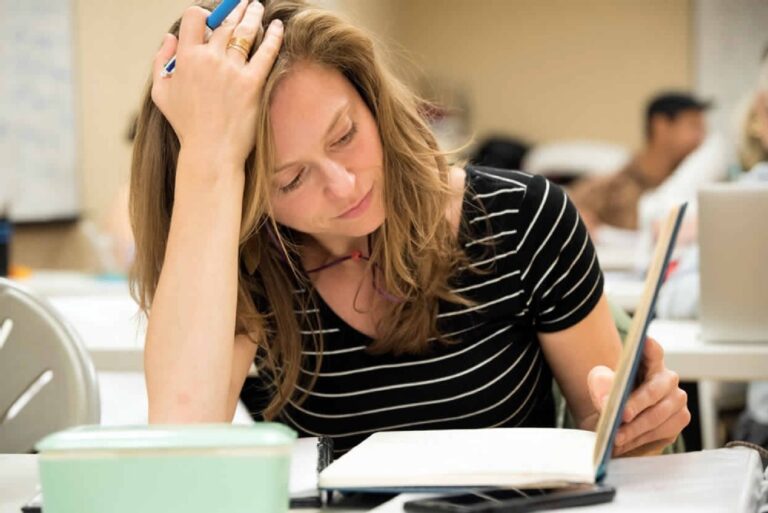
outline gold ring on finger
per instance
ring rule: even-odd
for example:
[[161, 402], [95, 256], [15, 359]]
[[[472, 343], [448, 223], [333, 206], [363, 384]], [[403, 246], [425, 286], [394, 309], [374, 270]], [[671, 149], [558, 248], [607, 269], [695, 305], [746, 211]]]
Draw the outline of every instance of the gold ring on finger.
[[252, 42], [249, 39], [240, 37], [234, 37], [230, 39], [226, 48], [229, 49], [234, 49], [243, 55], [243, 56], [247, 61], [252, 46]]

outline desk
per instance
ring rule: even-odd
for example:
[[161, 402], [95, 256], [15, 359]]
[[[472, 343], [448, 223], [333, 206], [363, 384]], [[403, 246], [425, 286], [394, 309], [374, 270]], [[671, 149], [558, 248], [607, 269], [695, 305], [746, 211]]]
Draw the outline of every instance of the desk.
[[[579, 513], [645, 512], [650, 511], [657, 513], [693, 511], [700, 513], [754, 513], [760, 503], [760, 486], [763, 478], [757, 453], [751, 450], [739, 449], [717, 449], [719, 450], [651, 457], [620, 459], [612, 461], [608, 470], [607, 482], [617, 488], [617, 495], [613, 503], [577, 509]], [[38, 482], [35, 455], [0, 455], [0, 513], [19, 513], [19, 507], [33, 496]], [[397, 498], [371, 511], [377, 513], [401, 513], [402, 498]], [[560, 511], [571, 512], [577, 510], [567, 509]], [[296, 510], [308, 513], [312, 510]]]
[[24, 287], [29, 288], [46, 297], [65, 296], [75, 295], [79, 296], [102, 295], [128, 295], [128, 285], [127, 280], [119, 279], [104, 279], [94, 275], [73, 271], [35, 270], [30, 276], [14, 280]]
[[49, 303], [78, 333], [89, 352], [97, 370], [101, 372], [143, 372], [143, 351], [146, 334], [146, 318], [139, 310], [138, 306], [128, 294], [127, 288], [123, 294], [53, 296], [48, 298]]
[[88, 350], [98, 371], [117, 372], [143, 372], [143, 349], [146, 332], [146, 321], [130, 295], [127, 280], [104, 280], [84, 273], [57, 271], [37, 271], [28, 278], [17, 280], [19, 284], [28, 288], [44, 297], [53, 307], [77, 332]]
[[704, 342], [701, 337], [701, 329], [699, 323], [694, 321], [656, 320], [649, 326], [649, 335], [658, 340], [664, 348], [666, 365], [677, 372], [683, 380], [751, 381], [756, 380], [768, 380], [768, 344], [724, 343]]
[[718, 414], [715, 401], [717, 381], [739, 381], [768, 380], [768, 344], [742, 344], [704, 342], [701, 337], [699, 323], [695, 321], [656, 320], [652, 322], [649, 328], [649, 335], [658, 340], [664, 348], [666, 365], [679, 374], [682, 380], [698, 381], [699, 405], [699, 413], [702, 435], [702, 445], [706, 450], [718, 447], [717, 426]]
[[[127, 284], [123, 282], [102, 282], [86, 275], [50, 273], [41, 273], [43, 277], [21, 282], [47, 296], [52, 305], [80, 334], [95, 363], [104, 391], [130, 390], [113, 384], [117, 383], [132, 383], [131, 396], [136, 397], [144, 394], [143, 381], [137, 377], [143, 372], [143, 352], [146, 322], [138, 313], [138, 307], [129, 296]], [[702, 418], [704, 448], [716, 448], [715, 428], [718, 417], [712, 400], [714, 380], [741, 381], [768, 379], [768, 345], [750, 344], [711, 344], [700, 341], [698, 322], [657, 320], [650, 324], [649, 334], [660, 341], [666, 351], [666, 364], [681, 375], [681, 379], [700, 382], [700, 409]], [[642, 281], [630, 273], [606, 273], [606, 289], [609, 295], [623, 307], [633, 309], [642, 288]], [[132, 417], [105, 403], [106, 419], [112, 419], [111, 411], [116, 412], [115, 423]], [[136, 405], [135, 412], [145, 411], [143, 405]], [[247, 420], [244, 411], [238, 410], [242, 419]], [[106, 382], [102, 376], [115, 379]], [[128, 373], [134, 373], [132, 379]]]
[[[90, 355], [97, 371], [101, 402], [101, 424], [108, 425], [144, 424], [147, 420], [147, 395], [143, 372], [144, 341], [146, 336], [146, 319], [129, 293], [128, 283], [124, 280], [104, 280], [85, 274], [73, 272], [41, 271], [17, 282], [43, 296], [53, 308], [79, 335]], [[239, 402], [235, 415], [235, 423], [249, 423], [253, 421], [243, 404]]]
[[638, 268], [638, 251], [633, 243], [622, 246], [613, 244], [603, 244], [598, 242], [595, 247], [600, 267], [605, 271], [630, 271]]
[[605, 271], [604, 276], [605, 280], [604, 291], [608, 299], [614, 304], [628, 312], [634, 312], [642, 296], [645, 282], [644, 277], [638, 273], [627, 271], [622, 272], [616, 271]]

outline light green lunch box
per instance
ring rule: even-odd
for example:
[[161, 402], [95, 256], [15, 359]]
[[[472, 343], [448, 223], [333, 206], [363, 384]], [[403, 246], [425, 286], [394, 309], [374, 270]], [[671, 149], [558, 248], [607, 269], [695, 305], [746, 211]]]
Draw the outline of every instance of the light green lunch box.
[[288, 510], [290, 458], [297, 433], [282, 425], [274, 423], [259, 423], [254, 425], [204, 424], [178, 426], [158, 425], [135, 427], [111, 427], [85, 426], [55, 433], [38, 442], [40, 480], [42, 487], [44, 513], [216, 513], [283, 513]]

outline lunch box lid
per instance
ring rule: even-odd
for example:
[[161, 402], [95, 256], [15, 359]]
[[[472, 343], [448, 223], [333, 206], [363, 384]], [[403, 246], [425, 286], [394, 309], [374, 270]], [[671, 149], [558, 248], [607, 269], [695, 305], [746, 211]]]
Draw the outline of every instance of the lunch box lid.
[[261, 422], [251, 425], [213, 424], [120, 426], [81, 426], [54, 433], [45, 437], [35, 445], [39, 452], [95, 450], [146, 450], [169, 449], [210, 448], [249, 448], [291, 446], [297, 437], [296, 432], [280, 423]]

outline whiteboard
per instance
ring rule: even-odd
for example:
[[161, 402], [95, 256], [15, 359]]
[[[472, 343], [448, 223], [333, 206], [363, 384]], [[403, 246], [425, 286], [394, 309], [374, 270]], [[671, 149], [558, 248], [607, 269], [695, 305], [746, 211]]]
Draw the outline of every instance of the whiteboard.
[[75, 80], [72, 0], [0, 0], [0, 126], [0, 210], [4, 206], [14, 221], [46, 221], [78, 217], [80, 211], [80, 194], [77, 151], [78, 132], [75, 116]]

